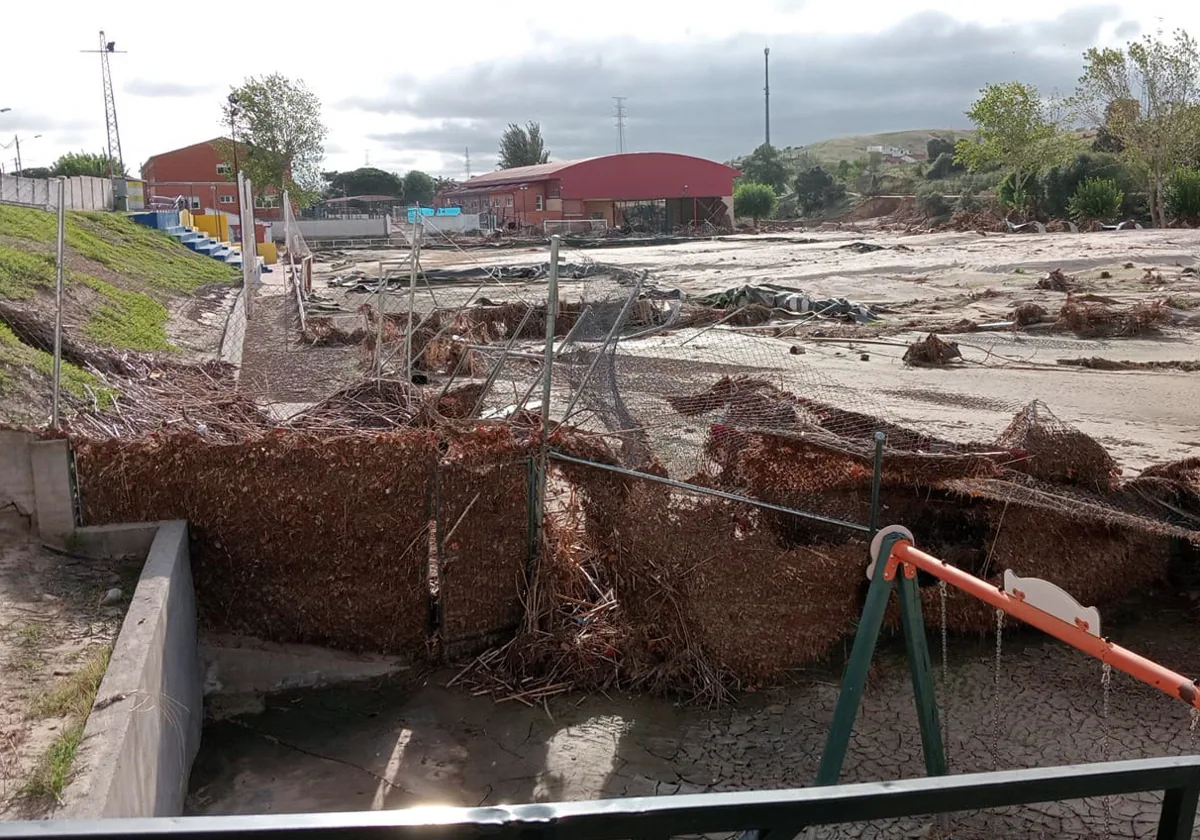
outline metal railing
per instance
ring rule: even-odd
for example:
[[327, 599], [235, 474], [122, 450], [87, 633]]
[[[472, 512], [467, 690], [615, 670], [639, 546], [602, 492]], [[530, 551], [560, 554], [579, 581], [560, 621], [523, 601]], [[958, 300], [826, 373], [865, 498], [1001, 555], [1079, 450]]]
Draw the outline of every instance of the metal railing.
[[0, 837], [42, 838], [155, 838], [303, 836], [307, 840], [331, 838], [437, 838], [441, 840], [559, 840], [615, 840], [619, 838], [667, 838], [679, 835], [731, 833], [757, 827], [761, 840], [783, 840], [808, 827], [1143, 792], [1164, 792], [1156, 838], [1160, 840], [1187, 840], [1192, 837], [1200, 791], [1200, 755], [999, 772], [791, 790], [689, 795], [477, 808], [435, 807], [352, 813], [167, 818], [134, 820], [55, 821], [0, 824]]

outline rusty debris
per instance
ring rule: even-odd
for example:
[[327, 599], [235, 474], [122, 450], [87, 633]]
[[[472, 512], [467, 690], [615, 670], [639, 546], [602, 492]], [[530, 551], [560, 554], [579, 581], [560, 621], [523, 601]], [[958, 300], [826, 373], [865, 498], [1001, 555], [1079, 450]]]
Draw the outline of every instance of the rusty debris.
[[1072, 275], [1067, 275], [1061, 269], [1055, 268], [1048, 273], [1036, 282], [1035, 287], [1039, 289], [1060, 292], [1070, 292], [1078, 287], [1078, 279]]

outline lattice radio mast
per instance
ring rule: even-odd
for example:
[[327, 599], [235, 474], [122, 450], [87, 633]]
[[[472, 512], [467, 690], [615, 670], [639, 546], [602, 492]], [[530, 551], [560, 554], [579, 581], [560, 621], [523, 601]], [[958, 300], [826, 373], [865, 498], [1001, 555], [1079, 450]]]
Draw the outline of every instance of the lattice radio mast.
[[99, 31], [99, 49], [81, 51], [88, 53], [99, 53], [101, 57], [102, 80], [105, 105], [107, 140], [108, 172], [110, 178], [123, 175], [124, 171], [113, 85], [109, 60], [110, 54], [126, 53], [115, 49], [115, 42], [107, 40], [104, 31]]
[[627, 97], [621, 96], [614, 96], [615, 106], [615, 111], [617, 134], [617, 147], [618, 153], [624, 153], [626, 146], [626, 128], [625, 119], [626, 115], [625, 111], [624, 102]]
[[471, 177], [471, 164], [469, 151], [469, 147], [465, 147], [465, 158], [466, 178], [468, 181]]

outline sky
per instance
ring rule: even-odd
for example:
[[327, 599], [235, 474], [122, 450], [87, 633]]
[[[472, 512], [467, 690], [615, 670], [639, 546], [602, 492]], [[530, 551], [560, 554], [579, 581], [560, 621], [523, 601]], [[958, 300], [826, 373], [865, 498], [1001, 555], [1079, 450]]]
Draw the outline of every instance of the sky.
[[81, 51], [97, 49], [101, 27], [123, 53], [111, 56], [123, 157], [134, 174], [148, 156], [222, 135], [220, 107], [230, 88], [249, 76], [278, 72], [306, 83], [319, 97], [327, 130], [325, 170], [347, 170], [368, 164], [401, 173], [413, 168], [460, 179], [466, 175], [466, 151], [473, 174], [495, 169], [499, 137], [507, 123], [538, 120], [554, 161], [616, 152], [615, 96], [626, 97], [626, 151], [674, 151], [722, 160], [747, 153], [763, 141], [763, 47], [770, 47], [772, 143], [792, 147], [837, 136], [907, 129], [970, 127], [963, 114], [985, 83], [1019, 80], [1065, 94], [1073, 88], [1086, 47], [1122, 44], [1145, 33], [1184, 27], [1200, 37], [1200, 4], [1171, 0], [1097, 2], [1012, 0], [999, 3], [764, 0], [665, 2], [661, 0], [532, 0], [501, 4], [486, 0], [265, 4], [216, 5], [207, 25], [202, 3], [168, 16], [162, 1], [125, 0], [114, 4], [60, 0], [53, 4], [7, 3], [0, 68], [0, 126], [0, 159], [6, 172], [14, 170], [13, 136], [19, 137], [23, 166], [49, 166], [62, 152], [105, 148], [105, 127], [99, 56]]

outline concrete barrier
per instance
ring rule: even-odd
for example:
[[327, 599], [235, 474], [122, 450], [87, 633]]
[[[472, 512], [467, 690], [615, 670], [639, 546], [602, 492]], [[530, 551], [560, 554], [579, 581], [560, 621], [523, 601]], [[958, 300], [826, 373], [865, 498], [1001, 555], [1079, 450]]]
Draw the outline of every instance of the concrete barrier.
[[[180, 816], [183, 812], [190, 770], [199, 746], [203, 719], [203, 671], [198, 651], [195, 594], [190, 570], [186, 521], [158, 522], [149, 553], [86, 726], [76, 766], [78, 775], [67, 788], [61, 817], [79, 819]], [[140, 545], [147, 525], [113, 527], [95, 538], [103, 544]], [[97, 528], [78, 530], [77, 538], [86, 542]]]
[[11, 506], [30, 523], [31, 531], [36, 532], [36, 499], [29, 448], [32, 441], [31, 436], [25, 432], [13, 430], [0, 430], [0, 508]]

